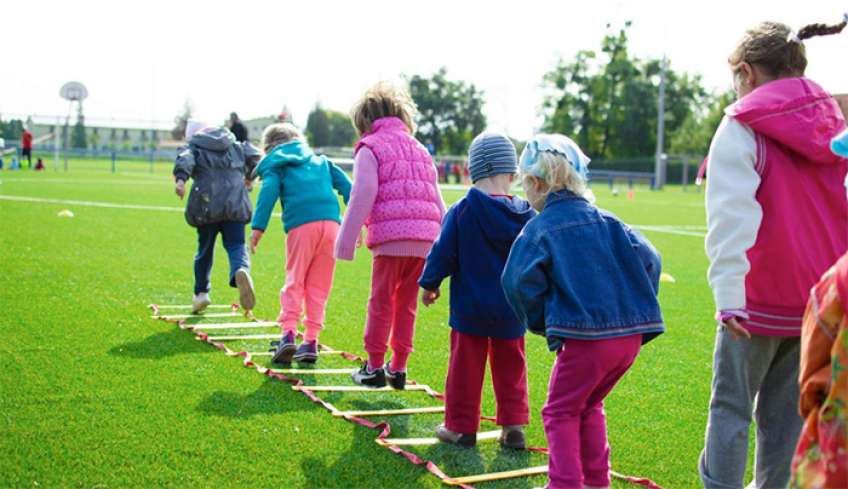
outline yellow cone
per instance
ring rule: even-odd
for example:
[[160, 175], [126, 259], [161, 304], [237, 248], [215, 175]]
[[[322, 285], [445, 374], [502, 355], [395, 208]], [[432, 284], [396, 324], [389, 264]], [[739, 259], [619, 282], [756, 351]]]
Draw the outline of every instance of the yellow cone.
[[660, 281], [662, 282], [675, 283], [676, 279], [671, 275], [667, 273], [663, 272], [660, 277]]
[[72, 211], [68, 209], [64, 209], [64, 210], [59, 211], [57, 215], [59, 217], [65, 217], [70, 218], [74, 217], [74, 215]]

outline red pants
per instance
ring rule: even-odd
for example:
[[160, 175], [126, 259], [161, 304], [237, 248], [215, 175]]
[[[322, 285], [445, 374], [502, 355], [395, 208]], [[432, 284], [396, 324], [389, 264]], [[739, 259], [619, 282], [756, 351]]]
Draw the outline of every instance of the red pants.
[[499, 426], [526, 425], [529, 421], [529, 407], [524, 337], [508, 340], [482, 336], [471, 335], [451, 330], [451, 343], [450, 362], [446, 382], [446, 404], [445, 425], [447, 429], [460, 433], [477, 433], [479, 426], [482, 389], [485, 375], [487, 356], [489, 360], [496, 400], [496, 421]]
[[368, 312], [364, 337], [364, 348], [368, 355], [368, 364], [372, 369], [383, 368], [384, 358], [389, 342], [393, 351], [390, 368], [394, 371], [405, 371], [408, 358], [413, 350], [413, 342], [417, 309], [418, 280], [422, 273], [425, 261], [423, 258], [411, 257], [376, 256], [373, 261], [371, 293], [368, 304]]

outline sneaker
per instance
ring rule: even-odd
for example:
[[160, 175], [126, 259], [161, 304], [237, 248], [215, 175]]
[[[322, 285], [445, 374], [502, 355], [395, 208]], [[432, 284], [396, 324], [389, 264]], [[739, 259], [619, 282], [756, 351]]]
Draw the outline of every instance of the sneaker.
[[510, 449], [523, 450], [526, 448], [525, 437], [522, 426], [503, 426], [499, 440], [501, 447]]
[[389, 363], [387, 362], [384, 368], [385, 376], [388, 381], [389, 385], [393, 388], [397, 390], [404, 390], [406, 382], [406, 372], [392, 372], [389, 366]]
[[240, 268], [235, 275], [235, 280], [239, 293], [239, 303], [242, 308], [249, 311], [252, 310], [255, 306], [256, 301], [253, 283], [248, 271], [244, 268]]
[[318, 358], [317, 341], [308, 342], [304, 341], [297, 348], [296, 352], [294, 353], [293, 360], [297, 362], [304, 363], [315, 364]]
[[476, 433], [467, 434], [454, 432], [446, 428], [443, 423], [436, 428], [436, 437], [442, 442], [452, 444], [463, 447], [468, 448], [476, 446]]
[[385, 372], [382, 368], [371, 371], [369, 369], [366, 361], [360, 369], [352, 374], [352, 381], [356, 384], [368, 387], [379, 388], [385, 387], [387, 385]]
[[296, 350], [295, 341], [295, 334], [292, 332], [288, 332], [283, 335], [272, 358], [272, 363], [282, 363], [287, 364], [291, 363], [293, 355], [294, 355]]
[[200, 314], [211, 304], [211, 300], [207, 292], [201, 292], [193, 296], [192, 303], [192, 314]]

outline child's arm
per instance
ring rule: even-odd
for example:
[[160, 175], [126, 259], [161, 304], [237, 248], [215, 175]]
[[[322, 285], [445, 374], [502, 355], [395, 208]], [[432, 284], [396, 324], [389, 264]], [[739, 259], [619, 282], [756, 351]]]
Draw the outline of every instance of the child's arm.
[[512, 247], [502, 275], [501, 282], [506, 298], [519, 320], [533, 333], [545, 335], [545, 314], [544, 299], [549, 287], [545, 271], [549, 266], [550, 255], [544, 247], [533, 242], [523, 233], [518, 236]]
[[338, 259], [347, 260], [353, 260], [357, 241], [359, 238], [361, 229], [365, 221], [370, 214], [377, 195], [379, 181], [378, 176], [378, 166], [375, 156], [367, 147], [362, 147], [355, 156], [354, 171], [354, 182], [352, 187], [351, 196], [336, 243], [335, 255]]
[[445, 278], [454, 274], [456, 270], [458, 245], [457, 206], [453, 206], [447, 213], [443, 222], [440, 234], [428, 254], [422, 275], [418, 282], [423, 290], [422, 299], [425, 305], [431, 305], [440, 295], [440, 285]]
[[278, 172], [272, 170], [270, 171], [265, 171], [262, 177], [262, 184], [257, 200], [256, 207], [251, 225], [252, 230], [250, 247], [253, 253], [267, 226], [273, 210], [280, 195], [281, 180]]
[[750, 268], [746, 253], [755, 243], [762, 219], [762, 209], [755, 197], [761, 181], [758, 167], [756, 140], [752, 129], [726, 116], [715, 135], [708, 158], [709, 174], [706, 195], [707, 222], [706, 251], [711, 263], [708, 273], [708, 280], [713, 291], [717, 311], [744, 311], [746, 304], [745, 277]]
[[346, 173], [333, 163], [329, 161], [328, 162], [331, 174], [333, 188], [341, 195], [346, 206], [349, 203], [352, 184]]
[[662, 267], [661, 256], [652, 244], [640, 232], [629, 227], [630, 226], [624, 226], [633, 247], [643, 264], [650, 280], [655, 294], [659, 292], [659, 284]]
[[175, 180], [175, 193], [182, 199], [185, 193], [185, 184], [192, 175], [195, 164], [195, 160], [191, 151], [188, 147], [179, 153], [175, 161], [173, 172]]
[[245, 159], [245, 181], [253, 181], [257, 177], [254, 174], [256, 167], [260, 161], [262, 156], [260, 150], [248, 142], [242, 143]]

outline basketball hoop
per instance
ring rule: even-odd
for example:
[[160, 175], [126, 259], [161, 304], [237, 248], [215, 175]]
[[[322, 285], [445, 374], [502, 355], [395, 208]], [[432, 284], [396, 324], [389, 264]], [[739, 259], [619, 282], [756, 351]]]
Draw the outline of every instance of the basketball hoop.
[[63, 84], [60, 90], [60, 96], [66, 100], [73, 102], [80, 102], [88, 97], [88, 91], [82, 83], [74, 81]]

